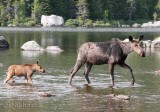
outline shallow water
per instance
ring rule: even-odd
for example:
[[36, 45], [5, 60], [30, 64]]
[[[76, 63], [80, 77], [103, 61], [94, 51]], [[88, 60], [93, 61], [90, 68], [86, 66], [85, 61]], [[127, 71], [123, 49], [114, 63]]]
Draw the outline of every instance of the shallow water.
[[[124, 39], [128, 37], [128, 35], [138, 36], [143, 34], [145, 37], [145, 39], [152, 39], [160, 35], [158, 31], [153, 32], [147, 31], [122, 32], [118, 31], [113, 33], [112, 31], [90, 32], [79, 32], [63, 31], [59, 32], [50, 30], [45, 31], [41, 30], [31, 31], [27, 30], [23, 31], [9, 31], [1, 30], [0, 33], [6, 38], [10, 45], [10, 50], [0, 50], [0, 63], [4, 65], [0, 69], [0, 107], [0, 111], [5, 112], [26, 112], [30, 111], [35, 112], [82, 112], [128, 112], [126, 111], [134, 112], [155, 112], [160, 111], [159, 102], [160, 104], [160, 76], [156, 76], [153, 71], [160, 69], [160, 54], [159, 49], [155, 49], [151, 51], [147, 50], [145, 58], [140, 58], [136, 53], [132, 53], [127, 57], [126, 63], [132, 67], [136, 80], [136, 84], [133, 86], [130, 85], [131, 76], [128, 70], [121, 68], [118, 66], [115, 67], [115, 88], [109, 88], [110, 82], [110, 77], [108, 73], [108, 65], [94, 66], [91, 71], [89, 76], [91, 81], [91, 85], [86, 85], [87, 82], [82, 74], [83, 74], [84, 67], [81, 68], [76, 75], [73, 80], [73, 86], [68, 85], [68, 80], [71, 70], [75, 63], [77, 55], [77, 51], [80, 45], [85, 42], [90, 41], [105, 41], [117, 37]], [[47, 71], [44, 74], [36, 72], [33, 77], [33, 84], [32, 86], [25, 83], [26, 82], [23, 77], [14, 77], [16, 83], [6, 84], [3, 83], [8, 66], [12, 64], [16, 64], [33, 63], [37, 61], [38, 59], [40, 63], [45, 69]], [[57, 45], [65, 51], [60, 53], [42, 51], [21, 51], [20, 48], [22, 44], [30, 40], [34, 40], [38, 42], [41, 46], [45, 48], [52, 45]], [[115, 94], [117, 95], [122, 94], [130, 96], [132, 98], [128, 101], [120, 101], [114, 100], [108, 97], [109, 94]], [[44, 92], [56, 95], [53, 97], [41, 97], [39, 94]]]

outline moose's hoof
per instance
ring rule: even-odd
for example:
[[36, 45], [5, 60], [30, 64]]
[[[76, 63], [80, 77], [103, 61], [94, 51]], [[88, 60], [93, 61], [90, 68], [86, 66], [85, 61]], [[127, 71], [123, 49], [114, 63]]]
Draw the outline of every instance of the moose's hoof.
[[134, 85], [135, 81], [136, 80], [131, 80], [131, 85]]

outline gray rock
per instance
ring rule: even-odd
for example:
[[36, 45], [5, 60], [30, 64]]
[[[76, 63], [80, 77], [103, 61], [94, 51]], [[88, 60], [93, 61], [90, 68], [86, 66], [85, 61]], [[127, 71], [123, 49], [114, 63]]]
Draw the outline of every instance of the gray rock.
[[134, 28], [140, 28], [141, 26], [141, 24], [135, 23], [131, 26]]
[[152, 44], [152, 41], [150, 40], [145, 40], [147, 41], [143, 41], [143, 47], [146, 47], [151, 48]]
[[0, 35], [0, 48], [9, 48], [9, 44], [4, 37]]
[[31, 51], [37, 51], [44, 50], [37, 42], [33, 41], [29, 41], [25, 43], [24, 43], [21, 48], [22, 50]]

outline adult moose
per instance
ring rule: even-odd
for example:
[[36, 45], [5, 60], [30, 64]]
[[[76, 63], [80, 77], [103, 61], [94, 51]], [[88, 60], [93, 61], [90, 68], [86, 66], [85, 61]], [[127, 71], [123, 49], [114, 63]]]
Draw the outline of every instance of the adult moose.
[[133, 39], [133, 37], [131, 36], [129, 36], [129, 42], [124, 42], [120, 40], [116, 39], [110, 41], [102, 42], [95, 42], [97, 43], [89, 42], [82, 44], [79, 50], [77, 60], [75, 65], [72, 71], [70, 76], [69, 81], [70, 85], [72, 83], [72, 79], [79, 69], [86, 63], [84, 74], [89, 85], [90, 83], [90, 81], [88, 75], [93, 65], [109, 64], [109, 71], [111, 78], [111, 83], [113, 87], [114, 85], [114, 66], [117, 64], [124, 68], [128, 68], [130, 71], [132, 78], [131, 84], [134, 85], [135, 79], [131, 67], [125, 63], [125, 61], [129, 53], [133, 51], [139, 54], [139, 56], [144, 57], [145, 57], [145, 52], [144, 52], [142, 47], [141, 46], [141, 40], [142, 40], [144, 36], [142, 35], [137, 39]]

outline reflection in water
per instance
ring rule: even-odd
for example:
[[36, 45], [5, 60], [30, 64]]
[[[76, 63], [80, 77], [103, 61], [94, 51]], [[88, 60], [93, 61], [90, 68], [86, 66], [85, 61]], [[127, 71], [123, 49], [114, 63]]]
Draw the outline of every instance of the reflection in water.
[[22, 56], [26, 58], [30, 58], [35, 57], [33, 58], [38, 57], [40, 56], [38, 55], [40, 55], [45, 52], [42, 50], [39, 51], [21, 51]]

